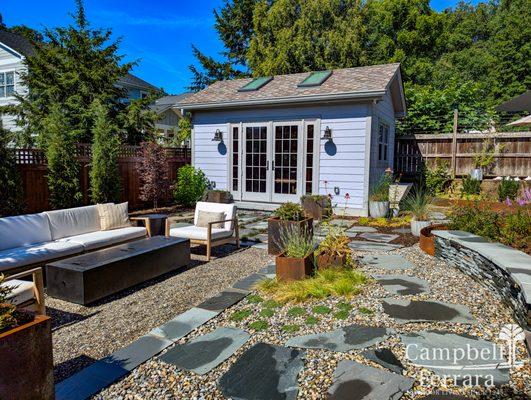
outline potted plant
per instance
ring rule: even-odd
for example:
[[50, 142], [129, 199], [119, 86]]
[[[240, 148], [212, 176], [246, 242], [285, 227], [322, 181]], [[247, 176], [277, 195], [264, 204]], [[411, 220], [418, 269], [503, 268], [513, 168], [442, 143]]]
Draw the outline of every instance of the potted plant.
[[429, 212], [428, 208], [431, 202], [432, 198], [426, 194], [426, 192], [422, 190], [418, 190], [406, 198], [404, 202], [404, 206], [407, 211], [411, 212], [413, 217], [410, 223], [411, 225], [411, 231], [414, 236], [419, 237], [421, 229], [430, 225], [432, 223], [429, 219]]
[[327, 224], [328, 231], [326, 236], [322, 242], [319, 245], [316, 252], [316, 265], [319, 270], [330, 268], [342, 267], [346, 265], [348, 261], [348, 257], [350, 253], [350, 249], [348, 245], [350, 241], [349, 237], [345, 235], [342, 229], [329, 224]]
[[301, 198], [301, 203], [302, 207], [306, 214], [314, 219], [321, 220], [329, 217], [332, 213], [332, 206], [331, 201], [329, 196], [325, 195], [303, 195]]
[[268, 253], [272, 255], [277, 255], [282, 251], [278, 244], [279, 243], [282, 231], [288, 228], [296, 230], [300, 232], [306, 232], [308, 235], [313, 236], [313, 218], [306, 216], [302, 207], [298, 204], [288, 202], [281, 205], [268, 220]]
[[474, 168], [470, 174], [471, 178], [478, 181], [482, 181], [484, 172], [487, 172], [489, 168], [495, 163], [494, 157], [496, 152], [496, 146], [491, 139], [488, 138], [483, 141], [481, 151], [474, 156], [473, 161]]
[[419, 246], [423, 251], [432, 256], [436, 255], [435, 254], [435, 245], [434, 236], [431, 231], [438, 230], [448, 230], [447, 226], [442, 224], [433, 225], [427, 226], [421, 229], [420, 232], [419, 242]]
[[[38, 315], [18, 309], [12, 304], [8, 302], [8, 298], [15, 286], [11, 285], [0, 285], [0, 399], [54, 399], [53, 363], [51, 327], [51, 320], [49, 316]], [[0, 274], [0, 284], [4, 281], [4, 277]]]
[[226, 203], [224, 204], [232, 203], [233, 199], [233, 198], [232, 194], [228, 191], [224, 190], [218, 190], [210, 189], [205, 191], [203, 195], [202, 201], [208, 202], [219, 203]]
[[276, 256], [276, 276], [278, 281], [287, 281], [300, 280], [312, 274], [314, 269], [314, 259], [315, 243], [310, 232], [303, 230], [302, 231], [293, 226], [290, 226], [283, 229], [277, 244], [282, 250], [280, 254]]
[[389, 212], [389, 188], [392, 181], [391, 173], [384, 173], [381, 177], [377, 183], [373, 186], [370, 192], [369, 199], [369, 212], [371, 217], [375, 218], [379, 218], [386, 217]]

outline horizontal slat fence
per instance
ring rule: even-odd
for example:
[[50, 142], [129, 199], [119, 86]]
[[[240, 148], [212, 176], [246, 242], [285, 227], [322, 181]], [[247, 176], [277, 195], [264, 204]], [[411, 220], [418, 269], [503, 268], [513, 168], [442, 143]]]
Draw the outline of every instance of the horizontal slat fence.
[[[15, 157], [22, 177], [26, 208], [26, 212], [33, 213], [49, 210], [47, 178], [46, 179], [47, 169], [46, 158], [42, 149], [15, 149]], [[140, 200], [140, 178], [136, 169], [141, 161], [139, 146], [123, 146], [120, 151], [118, 159], [122, 188], [122, 201], [128, 201], [130, 209], [138, 209], [144, 207], [152, 206]], [[80, 164], [80, 181], [84, 204], [90, 204], [89, 190], [90, 186], [89, 178], [91, 150], [91, 146], [87, 144], [78, 144], [76, 147], [77, 157]], [[174, 182], [177, 177], [177, 172], [180, 167], [191, 163], [191, 153], [190, 148], [165, 148], [168, 159], [168, 169], [170, 181]], [[169, 192], [164, 200], [167, 203], [171, 201], [171, 193]]]
[[[455, 166], [455, 176], [460, 177], [467, 175], [474, 167], [473, 163], [474, 157], [481, 152], [484, 140], [490, 138], [495, 143], [501, 146], [502, 150], [495, 155], [495, 164], [486, 172], [485, 177], [506, 176], [515, 176], [524, 177], [531, 176], [531, 132], [513, 132], [509, 133], [471, 134], [460, 133], [456, 135]], [[453, 134], [418, 134], [409, 136], [400, 136], [396, 138], [395, 147], [395, 171], [400, 172], [407, 177], [414, 177], [421, 169], [423, 164], [433, 165], [437, 159], [445, 161], [451, 170], [453, 163]]]

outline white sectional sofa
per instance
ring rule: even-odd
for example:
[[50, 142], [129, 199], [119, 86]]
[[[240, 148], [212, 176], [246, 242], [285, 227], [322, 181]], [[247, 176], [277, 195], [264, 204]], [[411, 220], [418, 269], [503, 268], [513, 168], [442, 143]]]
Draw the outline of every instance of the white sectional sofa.
[[36, 266], [42, 265], [53, 260], [99, 249], [132, 240], [139, 239], [147, 235], [147, 228], [132, 226], [104, 231], [100, 230], [100, 219], [96, 205], [76, 208], [45, 212], [37, 214], [0, 218], [0, 272], [7, 275]]

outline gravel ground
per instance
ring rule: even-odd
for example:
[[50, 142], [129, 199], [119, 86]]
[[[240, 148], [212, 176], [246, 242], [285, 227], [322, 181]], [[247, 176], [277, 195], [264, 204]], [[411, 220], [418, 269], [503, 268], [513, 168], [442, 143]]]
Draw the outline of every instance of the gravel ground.
[[214, 248], [212, 262], [206, 263], [204, 247], [193, 247], [192, 252], [192, 261], [189, 266], [132, 288], [87, 307], [47, 297], [46, 302], [53, 326], [54, 371], [55, 382], [59, 382], [95, 361], [129, 344], [152, 329], [163, 324], [180, 313], [227, 288], [240, 279], [262, 268], [270, 259], [263, 250], [253, 249], [237, 249], [231, 245]]
[[[154, 358], [140, 366], [127, 377], [98, 394], [96, 399], [224, 399], [215, 383], [245, 350], [260, 341], [283, 345], [291, 336], [327, 331], [353, 323], [394, 328], [398, 333], [413, 332], [429, 329], [443, 329], [459, 333], [466, 333], [499, 343], [498, 334], [502, 324], [515, 323], [508, 308], [503, 305], [485, 288], [457, 270], [422, 253], [417, 246], [391, 252], [401, 254], [416, 265], [416, 269], [393, 272], [415, 276], [428, 280], [430, 284], [430, 293], [412, 296], [390, 296], [380, 285], [373, 283], [366, 286], [362, 293], [349, 300], [353, 308], [347, 319], [339, 320], [333, 316], [337, 303], [345, 299], [334, 298], [302, 304], [309, 314], [315, 305], [325, 305], [334, 309], [331, 314], [318, 316], [320, 323], [311, 327], [304, 323], [306, 316], [291, 317], [287, 313], [292, 305], [276, 308], [274, 316], [267, 318], [270, 327], [262, 332], [250, 329], [249, 324], [263, 318], [258, 315], [262, 307], [258, 304], [250, 304], [247, 299], [229, 309], [178, 342], [183, 344], [192, 338], [209, 332], [220, 326], [232, 326], [247, 330], [252, 334], [251, 340], [226, 361], [209, 373], [203, 376], [181, 371]], [[479, 323], [475, 325], [436, 323], [415, 323], [403, 325], [397, 324], [382, 312], [381, 301], [382, 297], [390, 297], [445, 301], [467, 305]], [[531, 369], [528, 365], [512, 373], [510, 385], [490, 390], [483, 388], [469, 390], [442, 383], [434, 387], [419, 385], [420, 374], [433, 375], [428, 371], [414, 366], [405, 360], [405, 348], [396, 335], [377, 346], [391, 348], [406, 367], [405, 374], [416, 379], [416, 384], [403, 398], [414, 399], [438, 391], [464, 394], [472, 398], [506, 399], [511, 398], [527, 398], [531, 393]], [[382, 368], [359, 355], [362, 350], [355, 350], [345, 354], [322, 350], [307, 350], [304, 369], [299, 378], [299, 399], [323, 399], [332, 381], [332, 374], [339, 360], [350, 359], [375, 367]], [[230, 317], [236, 310], [253, 309], [253, 315], [241, 322], [230, 321]], [[287, 333], [280, 328], [287, 324], [297, 324], [301, 326], [299, 332]], [[390, 274], [392, 271], [363, 267], [368, 274]], [[517, 360], [525, 359], [525, 348], [521, 344], [517, 350]], [[362, 306], [374, 311], [372, 314], [364, 314], [359, 311]]]

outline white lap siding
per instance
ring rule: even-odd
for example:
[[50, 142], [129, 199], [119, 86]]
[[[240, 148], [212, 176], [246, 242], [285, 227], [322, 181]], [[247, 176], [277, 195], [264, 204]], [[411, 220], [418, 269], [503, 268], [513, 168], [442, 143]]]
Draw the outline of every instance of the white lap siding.
[[[361, 116], [329, 119], [323, 118], [321, 122], [321, 138], [327, 126], [332, 130], [333, 142], [321, 141], [320, 149], [319, 188], [319, 194], [332, 194], [332, 205], [337, 208], [335, 213], [341, 213], [341, 209], [346, 208], [347, 213], [357, 209], [360, 214], [364, 208], [365, 198], [364, 186], [365, 176], [365, 149], [367, 126], [367, 115], [363, 112]], [[335, 194], [335, 187], [339, 188], [339, 195]], [[349, 199], [345, 198], [348, 193]], [[356, 114], [360, 114], [359, 110]]]
[[[227, 124], [195, 124], [193, 131], [193, 165], [203, 171], [209, 180], [215, 182], [215, 189], [228, 190], [227, 184], [228, 168], [227, 170], [228, 160], [228, 149], [224, 147], [228, 145]], [[211, 141], [217, 129], [221, 131], [224, 139], [223, 142]]]

